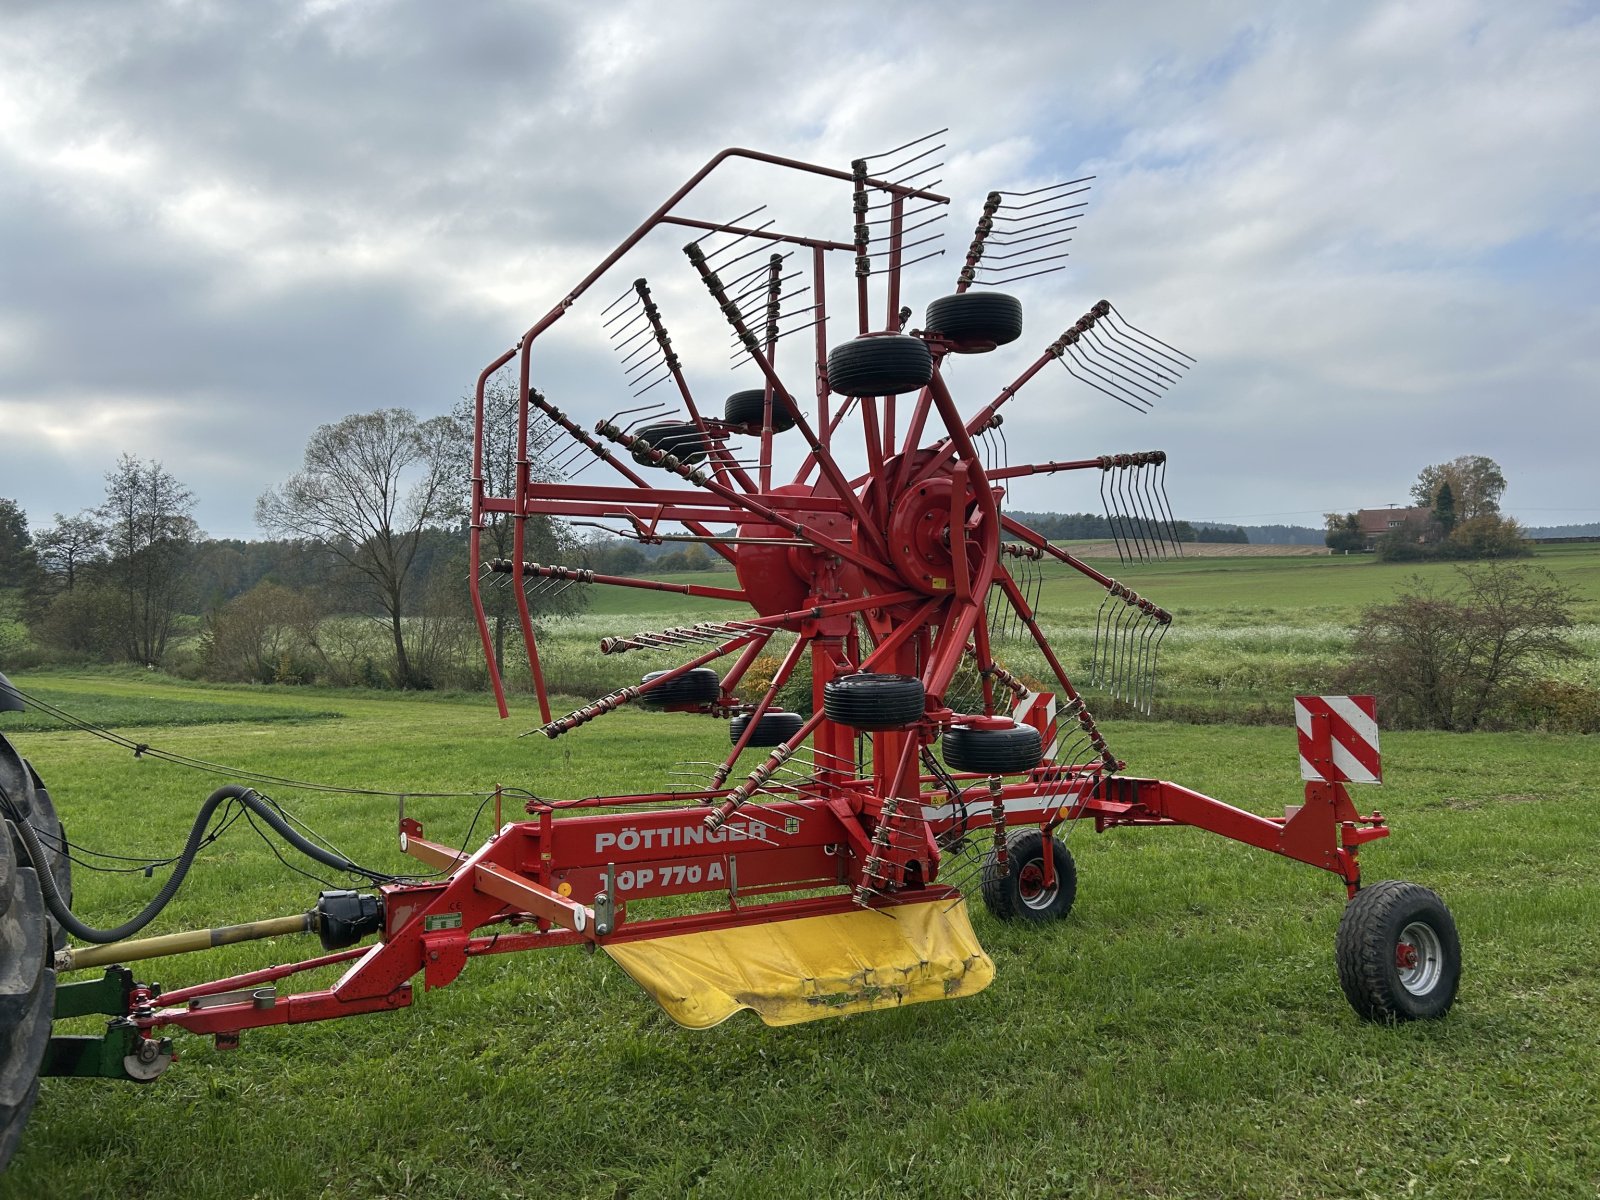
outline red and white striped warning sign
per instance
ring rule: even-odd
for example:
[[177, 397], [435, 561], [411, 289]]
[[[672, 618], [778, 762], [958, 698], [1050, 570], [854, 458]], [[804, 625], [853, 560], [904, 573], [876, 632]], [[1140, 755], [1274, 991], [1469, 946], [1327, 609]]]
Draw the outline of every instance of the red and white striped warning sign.
[[1296, 696], [1295, 703], [1302, 780], [1308, 781], [1381, 783], [1381, 766], [1375, 698], [1371, 696]]

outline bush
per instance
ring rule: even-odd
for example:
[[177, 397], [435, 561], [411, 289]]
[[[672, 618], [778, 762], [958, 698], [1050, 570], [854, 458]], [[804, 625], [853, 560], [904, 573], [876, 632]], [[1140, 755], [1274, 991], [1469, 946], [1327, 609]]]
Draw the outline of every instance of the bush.
[[1434, 582], [1417, 578], [1390, 603], [1365, 609], [1355, 639], [1360, 654], [1340, 675], [1340, 685], [1353, 692], [1372, 692], [1380, 698], [1383, 722], [1390, 725], [1468, 731], [1491, 725], [1516, 723], [1519, 711], [1516, 700], [1541, 678], [1544, 666], [1577, 653], [1563, 632], [1573, 625], [1571, 607], [1576, 597], [1546, 571], [1525, 566], [1497, 563], [1456, 569], [1462, 585], [1453, 593], [1442, 592]]

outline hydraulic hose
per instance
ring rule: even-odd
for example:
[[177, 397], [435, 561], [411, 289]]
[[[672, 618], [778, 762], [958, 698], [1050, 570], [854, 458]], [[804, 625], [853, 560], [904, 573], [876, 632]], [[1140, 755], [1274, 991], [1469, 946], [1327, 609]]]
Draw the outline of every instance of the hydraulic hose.
[[252, 789], [231, 783], [215, 790], [201, 806], [185, 845], [163, 887], [137, 916], [109, 930], [90, 926], [74, 915], [57, 889], [46, 852], [30, 823], [18, 814], [14, 824], [36, 871], [47, 907], [63, 928], [82, 941], [99, 944], [121, 941], [143, 929], [166, 907], [181, 885], [199, 849], [215, 809], [225, 801], [234, 800], [259, 817], [293, 847], [318, 862], [333, 869], [374, 877], [374, 873], [359, 867], [344, 857], [308, 841]]

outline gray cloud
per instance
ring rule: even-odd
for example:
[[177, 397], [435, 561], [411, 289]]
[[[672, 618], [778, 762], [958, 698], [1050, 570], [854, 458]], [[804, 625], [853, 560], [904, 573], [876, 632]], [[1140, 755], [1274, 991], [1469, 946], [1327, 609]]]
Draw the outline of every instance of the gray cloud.
[[[1597, 435], [1596, 161], [1600, 132], [1592, 70], [1600, 27], [1586, 9], [1478, 4], [1220, 5], [990, 6], [977, 26], [970, 6], [476, 5], [320, 1], [295, 5], [151, 4], [12, 6], [0, 40], [0, 491], [21, 500], [36, 523], [98, 500], [100, 476], [123, 450], [160, 457], [199, 494], [201, 523], [216, 534], [249, 535], [253, 496], [292, 471], [315, 425], [382, 404], [438, 413], [675, 185], [724, 144], [838, 163], [948, 123], [949, 254], [914, 270], [907, 293], [917, 303], [947, 290], [983, 191], [1093, 172], [1099, 177], [1068, 271], [1022, 284], [1031, 347], [1043, 344], [1103, 293], [1137, 322], [1199, 356], [1201, 366], [1147, 418], [1130, 414], [1052, 370], [1011, 408], [1011, 448], [1056, 457], [1164, 446], [1180, 514], [1222, 519], [1399, 501], [1419, 466], [1470, 451], [1495, 455], [1512, 479], [1507, 506], [1532, 522], [1600, 519], [1590, 459]], [[627, 404], [622, 374], [604, 353], [594, 314], [639, 272], [650, 274], [696, 385], [712, 398], [747, 381], [726, 369], [727, 335], [665, 232], [616, 270], [538, 346], [536, 375], [558, 401], [587, 420]], [[849, 218], [838, 194], [741, 167], [695, 200], [697, 213], [726, 218], [765, 198], [784, 222], [842, 236]], [[959, 397], [987, 400], [1032, 351], [959, 363]], [[1085, 507], [1091, 498], [1061, 480], [1018, 485], [1019, 508]]]

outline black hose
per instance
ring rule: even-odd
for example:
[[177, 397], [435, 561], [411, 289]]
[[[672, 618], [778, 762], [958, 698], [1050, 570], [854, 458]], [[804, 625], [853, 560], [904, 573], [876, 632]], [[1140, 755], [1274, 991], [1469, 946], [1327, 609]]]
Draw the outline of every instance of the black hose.
[[138, 915], [113, 929], [100, 929], [87, 925], [72, 913], [56, 886], [46, 852], [31, 824], [18, 813], [14, 822], [20, 838], [36, 870], [47, 907], [60, 925], [75, 937], [88, 943], [103, 944], [124, 940], [144, 928], [166, 907], [183, 881], [199, 849], [215, 809], [226, 800], [234, 800], [257, 815], [292, 846], [314, 860], [335, 869], [374, 877], [374, 873], [359, 867], [346, 858], [314, 844], [293, 829], [255, 790], [231, 783], [217, 789], [204, 801], [171, 873], [159, 892]]

